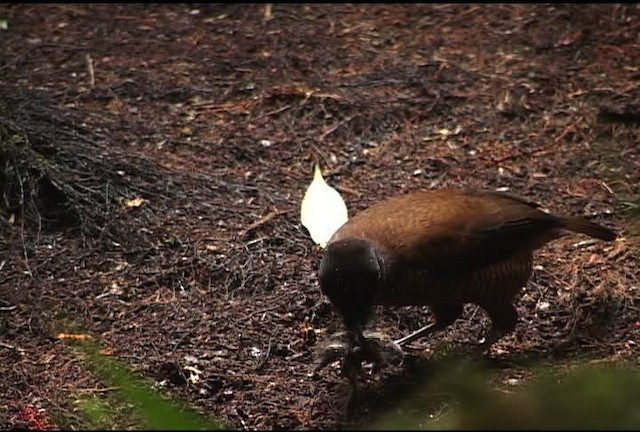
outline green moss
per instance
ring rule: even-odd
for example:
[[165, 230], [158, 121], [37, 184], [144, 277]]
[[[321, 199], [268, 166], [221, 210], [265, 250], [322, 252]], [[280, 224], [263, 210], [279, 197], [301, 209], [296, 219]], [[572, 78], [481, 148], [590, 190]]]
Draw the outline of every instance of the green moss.
[[[136, 414], [133, 406], [122, 401], [118, 395], [112, 392], [105, 393], [78, 394], [74, 404], [77, 411], [76, 424], [74, 426], [77, 428], [97, 430], [118, 429], [125, 429], [134, 427], [140, 423], [140, 420]], [[67, 423], [66, 427], [71, 427], [69, 419], [60, 419]]]

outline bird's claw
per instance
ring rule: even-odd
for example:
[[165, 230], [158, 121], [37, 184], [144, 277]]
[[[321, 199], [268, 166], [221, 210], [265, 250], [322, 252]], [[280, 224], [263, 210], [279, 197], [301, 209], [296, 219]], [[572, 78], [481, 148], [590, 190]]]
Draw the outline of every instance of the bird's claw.
[[314, 373], [319, 371], [328, 365], [340, 359], [345, 359], [349, 354], [349, 350], [347, 344], [344, 342], [333, 342], [324, 347], [320, 352], [317, 360], [313, 369]]
[[317, 352], [317, 360], [312, 375], [332, 363], [341, 359], [340, 368], [340, 375], [346, 378], [349, 382], [349, 394], [346, 399], [345, 412], [346, 416], [350, 417], [355, 405], [358, 391], [358, 376], [363, 373], [362, 363], [372, 363], [371, 374], [379, 372], [385, 365], [389, 364], [400, 366], [404, 360], [404, 352], [397, 343], [384, 341], [380, 338], [375, 336], [365, 337], [362, 334], [357, 343], [350, 334], [340, 333], [341, 340], [334, 340], [330, 342]]
[[377, 337], [372, 336], [367, 338], [363, 338], [360, 344], [351, 344], [348, 339], [342, 341], [329, 343], [320, 353], [313, 371], [317, 372], [325, 367], [329, 364], [341, 359], [341, 375], [349, 377], [355, 377], [358, 373], [362, 371], [362, 363], [372, 363], [371, 373], [376, 373], [388, 364], [400, 366], [404, 359], [404, 353], [401, 347], [397, 344], [393, 342], [386, 342]]
[[356, 375], [357, 372], [361, 372], [362, 370], [361, 366], [363, 362], [368, 362], [373, 364], [373, 370], [379, 370], [383, 365], [384, 361], [379, 351], [374, 347], [372, 345], [370, 340], [364, 339], [364, 345], [357, 345], [347, 352], [343, 359], [341, 370], [341, 374], [351, 377]]

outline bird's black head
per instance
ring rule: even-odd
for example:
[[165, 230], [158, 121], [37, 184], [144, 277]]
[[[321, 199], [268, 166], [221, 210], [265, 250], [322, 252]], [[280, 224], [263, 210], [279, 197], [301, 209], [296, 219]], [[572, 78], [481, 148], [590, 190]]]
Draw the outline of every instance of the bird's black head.
[[343, 318], [347, 330], [361, 330], [372, 312], [375, 301], [384, 280], [385, 274], [384, 262], [381, 255], [370, 241], [356, 238], [351, 238], [330, 243], [325, 252], [320, 265], [319, 279], [322, 292], [327, 296]]

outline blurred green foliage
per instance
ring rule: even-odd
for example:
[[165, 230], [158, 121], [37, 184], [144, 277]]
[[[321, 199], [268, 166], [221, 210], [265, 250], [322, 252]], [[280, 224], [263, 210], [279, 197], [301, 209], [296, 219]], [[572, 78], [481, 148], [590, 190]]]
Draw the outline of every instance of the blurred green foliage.
[[373, 429], [634, 429], [640, 429], [640, 370], [632, 367], [599, 367], [580, 365], [559, 373], [546, 373], [523, 387], [512, 387], [508, 390], [496, 388], [487, 381], [486, 373], [468, 363], [449, 367], [441, 367], [425, 384], [421, 390], [412, 394], [394, 410], [372, 425]]
[[183, 404], [162, 396], [152, 388], [151, 384], [130, 370], [117, 358], [100, 354], [100, 345], [94, 341], [87, 340], [72, 342], [78, 356], [82, 358], [90, 370], [99, 375], [104, 384], [115, 389], [108, 395], [83, 395], [76, 400], [76, 404], [83, 416], [86, 423], [80, 426], [100, 429], [104, 429], [131, 427], [137, 429], [168, 430], [219, 430], [230, 429], [221, 421], [208, 418]]

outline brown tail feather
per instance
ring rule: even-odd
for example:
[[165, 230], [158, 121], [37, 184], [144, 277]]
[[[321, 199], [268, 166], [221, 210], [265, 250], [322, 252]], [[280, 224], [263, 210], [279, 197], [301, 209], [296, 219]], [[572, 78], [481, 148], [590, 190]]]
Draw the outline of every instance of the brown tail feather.
[[608, 241], [615, 240], [617, 236], [615, 232], [610, 229], [594, 223], [582, 218], [576, 217], [565, 217], [561, 219], [563, 228], [590, 236], [601, 240]]

